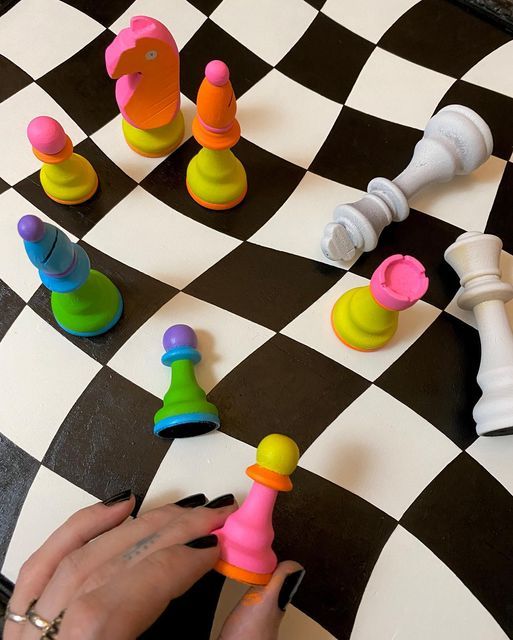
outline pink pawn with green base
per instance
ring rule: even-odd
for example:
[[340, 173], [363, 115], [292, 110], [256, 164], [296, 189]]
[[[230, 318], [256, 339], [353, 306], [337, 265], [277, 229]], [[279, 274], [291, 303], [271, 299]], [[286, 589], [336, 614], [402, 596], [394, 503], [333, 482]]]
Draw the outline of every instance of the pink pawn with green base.
[[25, 215], [18, 221], [18, 234], [23, 238], [26, 252], [32, 264], [38, 268], [41, 280], [46, 287], [51, 290], [51, 308], [57, 322], [62, 329], [71, 334], [82, 337], [91, 337], [105, 333], [116, 324], [122, 314], [123, 304], [121, 294], [117, 288], [107, 276], [90, 268], [89, 258], [82, 247], [71, 242], [61, 230], [33, 215]]
[[349, 347], [362, 351], [372, 351], [380, 348], [390, 341], [397, 329], [399, 312], [412, 306], [426, 293], [429, 282], [422, 264], [413, 257], [396, 254], [383, 261], [373, 274], [369, 286], [353, 288], [341, 296], [334, 305], [331, 318], [333, 328], [338, 338]]

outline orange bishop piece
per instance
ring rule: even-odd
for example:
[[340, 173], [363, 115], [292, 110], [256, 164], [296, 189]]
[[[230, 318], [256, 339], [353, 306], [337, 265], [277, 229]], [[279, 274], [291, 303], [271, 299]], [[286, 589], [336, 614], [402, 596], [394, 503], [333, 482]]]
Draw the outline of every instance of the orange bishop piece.
[[235, 206], [241, 202], [247, 191], [247, 180], [244, 167], [230, 150], [240, 139], [240, 126], [236, 118], [236, 102], [227, 65], [223, 61], [213, 60], [206, 66], [204, 79], [198, 92], [197, 101], [197, 113], [192, 126], [193, 135], [202, 148], [189, 163], [186, 182], [189, 193], [194, 200], [204, 207], [215, 210], [225, 210]]

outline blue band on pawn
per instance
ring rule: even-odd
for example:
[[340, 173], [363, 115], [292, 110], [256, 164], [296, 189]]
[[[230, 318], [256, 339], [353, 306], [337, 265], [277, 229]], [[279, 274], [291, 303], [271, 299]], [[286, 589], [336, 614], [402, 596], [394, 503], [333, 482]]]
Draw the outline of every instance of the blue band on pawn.
[[196, 364], [200, 362], [201, 358], [199, 351], [192, 347], [188, 346], [179, 346], [171, 349], [164, 354], [161, 359], [162, 364], [169, 366], [174, 362], [180, 360], [189, 360]]
[[216, 425], [215, 428], [219, 428], [220, 424], [220, 419], [218, 415], [211, 413], [188, 413], [175, 416], [170, 416], [161, 420], [154, 425], [154, 434], [158, 435], [161, 431], [185, 424], [193, 423], [208, 423]]

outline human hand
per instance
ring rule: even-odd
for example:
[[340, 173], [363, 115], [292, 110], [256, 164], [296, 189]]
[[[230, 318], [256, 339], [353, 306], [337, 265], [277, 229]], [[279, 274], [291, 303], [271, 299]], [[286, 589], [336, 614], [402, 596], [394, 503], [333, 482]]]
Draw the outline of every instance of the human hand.
[[[77, 512], [51, 535], [48, 539], [23, 565], [10, 602], [10, 611], [18, 614], [26, 612], [31, 602], [38, 598], [33, 608], [40, 618], [50, 622], [65, 611], [57, 633], [48, 632], [46, 636], [31, 623], [5, 620], [4, 640], [35, 640], [44, 637], [62, 640], [132, 640], [149, 627], [168, 605], [169, 601], [181, 595], [214, 566], [219, 556], [217, 538], [209, 533], [223, 525], [227, 517], [238, 507], [230, 494], [207, 503], [206, 497], [201, 494], [149, 511], [134, 519], [128, 519], [136, 501], [130, 492], [124, 492], [108, 501], [90, 506]], [[275, 640], [283, 614], [277, 605], [279, 592], [287, 574], [301, 568], [294, 563], [282, 563], [267, 588], [251, 589], [227, 620], [221, 635], [222, 640], [250, 639]], [[265, 636], [258, 630], [265, 629]]]

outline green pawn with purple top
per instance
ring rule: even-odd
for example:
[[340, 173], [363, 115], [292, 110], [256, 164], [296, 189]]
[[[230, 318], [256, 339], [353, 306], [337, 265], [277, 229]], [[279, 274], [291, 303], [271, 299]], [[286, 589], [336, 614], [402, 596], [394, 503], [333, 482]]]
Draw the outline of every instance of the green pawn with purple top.
[[217, 408], [206, 399], [206, 394], [197, 382], [195, 375], [195, 365], [200, 362], [201, 356], [197, 348], [197, 336], [193, 329], [187, 325], [179, 324], [167, 329], [163, 337], [163, 345], [166, 352], [161, 359], [163, 365], [171, 367], [171, 384], [163, 400], [163, 406], [154, 416], [154, 433], [164, 438], [182, 438], [205, 434], [219, 428], [220, 422]]
[[18, 221], [18, 231], [24, 242], [26, 252], [32, 264], [38, 268], [41, 280], [46, 287], [51, 290], [51, 308], [57, 322], [62, 329], [71, 334], [82, 337], [90, 337], [103, 334], [116, 324], [122, 314], [123, 304], [121, 294], [109, 278], [100, 272], [90, 269], [90, 261], [84, 249], [71, 241], [61, 230], [33, 215], [25, 215]]

